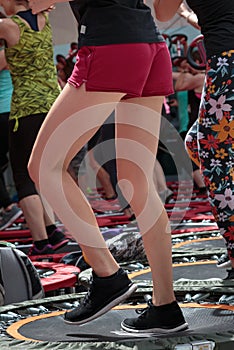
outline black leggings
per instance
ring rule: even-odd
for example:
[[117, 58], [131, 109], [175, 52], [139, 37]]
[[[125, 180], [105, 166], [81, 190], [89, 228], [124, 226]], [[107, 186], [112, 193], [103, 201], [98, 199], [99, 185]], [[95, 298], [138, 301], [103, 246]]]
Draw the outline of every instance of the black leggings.
[[7, 208], [12, 202], [11, 200], [5, 184], [3, 173], [4, 171], [7, 167], [8, 163], [8, 159], [7, 155], [9, 150], [8, 123], [9, 113], [1, 113], [0, 116], [0, 207], [1, 207]]
[[15, 124], [15, 120], [10, 120], [9, 125], [10, 145], [9, 149], [10, 153], [10, 157], [14, 180], [19, 200], [19, 201], [28, 196], [38, 194], [34, 183], [30, 178], [27, 167], [31, 152], [38, 133], [43, 122], [46, 116], [46, 113], [42, 113], [40, 114], [32, 115], [20, 118], [19, 121], [19, 125], [17, 131], [13, 131]]

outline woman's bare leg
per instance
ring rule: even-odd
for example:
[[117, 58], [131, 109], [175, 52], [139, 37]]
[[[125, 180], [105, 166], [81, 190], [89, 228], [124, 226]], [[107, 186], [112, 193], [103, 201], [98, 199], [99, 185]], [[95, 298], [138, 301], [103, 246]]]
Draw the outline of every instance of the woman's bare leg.
[[99, 277], [111, 275], [116, 272], [119, 267], [107, 248], [104, 240], [101, 234], [93, 211], [84, 195], [67, 171], [68, 166], [71, 160], [95, 133], [115, 107], [116, 103], [122, 98], [124, 94], [118, 93], [86, 92], [84, 84], [77, 89], [67, 84], [52, 107], [39, 133], [33, 149], [29, 163], [29, 171], [40, 192], [46, 199], [60, 219], [80, 245], [83, 251], [87, 261]]
[[116, 146], [117, 168], [119, 184], [126, 198], [129, 202], [136, 216], [143, 239], [145, 249], [152, 273], [153, 283], [153, 303], [156, 305], [168, 304], [175, 300], [173, 289], [172, 260], [171, 255], [171, 234], [167, 214], [155, 188], [153, 178], [154, 162], [156, 158], [160, 125], [161, 109], [163, 101], [163, 97], [146, 97], [144, 98], [135, 98], [119, 103], [116, 109], [116, 125], [117, 131]]

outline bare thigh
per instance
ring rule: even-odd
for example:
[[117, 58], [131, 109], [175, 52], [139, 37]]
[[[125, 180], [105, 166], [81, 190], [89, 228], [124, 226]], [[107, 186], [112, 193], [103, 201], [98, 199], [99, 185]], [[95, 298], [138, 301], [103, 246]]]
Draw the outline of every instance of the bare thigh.
[[32, 158], [40, 159], [45, 147], [52, 138], [57, 138], [57, 147], [56, 144], [54, 150], [52, 146], [50, 150], [54, 157], [59, 156], [58, 151], [60, 144], [67, 149], [66, 163], [65, 166], [67, 166], [71, 160], [77, 153], [88, 141], [111, 113], [120, 99], [125, 95], [122, 93], [86, 92], [84, 83], [80, 88], [75, 88], [71, 85], [67, 84], [53, 105], [46, 118], [43, 124], [36, 140], [32, 154]]
[[140, 143], [146, 147], [152, 152], [156, 154], [161, 122], [161, 113], [163, 101], [164, 97], [160, 96], [152, 96], [148, 97], [133, 98], [121, 101], [118, 105], [116, 109], [116, 132], [117, 138], [129, 139], [134, 140]]

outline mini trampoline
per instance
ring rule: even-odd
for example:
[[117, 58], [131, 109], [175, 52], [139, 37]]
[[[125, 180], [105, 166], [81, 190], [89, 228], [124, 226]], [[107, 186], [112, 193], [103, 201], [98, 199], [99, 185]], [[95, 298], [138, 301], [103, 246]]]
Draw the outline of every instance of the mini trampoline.
[[37, 270], [39, 274], [42, 285], [45, 293], [52, 292], [59, 294], [59, 290], [66, 288], [71, 290], [76, 286], [80, 269], [77, 267], [70, 265], [66, 265], [61, 263], [47, 262], [35, 262], [33, 263]]
[[185, 250], [211, 250], [216, 249], [225, 248], [225, 245], [224, 240], [222, 236], [217, 236], [215, 237], [204, 237], [206, 238], [199, 237], [199, 238], [178, 243], [173, 246], [174, 249], [178, 249], [181, 248]]
[[[95, 349], [118, 350], [198, 350], [214, 350], [215, 345], [220, 350], [229, 350], [234, 348], [234, 280], [224, 280], [227, 271], [221, 269], [217, 269], [215, 257], [225, 251], [225, 246], [222, 237], [217, 235], [217, 226], [214, 222], [207, 200], [193, 197], [190, 204], [183, 199], [165, 206], [171, 219], [172, 227], [174, 290], [189, 326], [188, 330], [179, 333], [167, 335], [133, 334], [122, 331], [120, 325], [122, 320], [127, 317], [135, 317], [135, 310], [146, 307], [145, 301], [146, 295], [152, 293], [152, 279], [151, 272], [146, 263], [140, 235], [136, 224], [129, 223], [129, 218], [117, 212], [119, 208], [115, 201], [109, 203], [93, 198], [91, 200], [99, 213], [96, 214], [99, 226], [103, 229], [104, 238], [109, 241], [109, 249], [116, 258], [128, 272], [130, 277], [138, 286], [137, 292], [124, 304], [120, 305], [94, 321], [81, 326], [64, 324], [63, 313], [77, 305], [85, 293], [58, 295], [37, 300], [32, 300], [0, 307], [1, 350], [10, 348], [14, 350], [49, 349], [72, 349], [91, 350]], [[86, 270], [82, 272], [74, 266], [59, 265], [58, 263], [68, 249], [72, 252], [80, 248], [76, 243], [71, 242], [58, 254], [54, 254], [50, 262], [33, 262], [41, 275], [42, 284], [47, 294], [64, 288], [71, 289], [75, 286], [86, 288], [89, 281], [90, 271]], [[28, 231], [14, 232], [9, 230], [7, 238], [12, 239], [16, 238], [23, 241], [23, 235], [26, 242], [30, 239]], [[111, 208], [112, 212], [100, 214], [101, 211], [106, 211]], [[182, 222], [175, 221], [185, 214]], [[134, 247], [130, 253], [129, 246]], [[123, 250], [119, 249], [122, 242]], [[123, 255], [128, 251], [128, 256]], [[133, 261], [129, 262], [130, 257]]]
[[[68, 300], [71, 304], [73, 298], [79, 299], [79, 295], [73, 296], [66, 299], [62, 296], [56, 299], [45, 299], [10, 307], [3, 310], [5, 314], [18, 315], [18, 319], [6, 322], [5, 330], [1, 340], [1, 349], [9, 348], [16, 349], [78, 349], [105, 349], [112, 350], [116, 349], [123, 350], [137, 349], [141, 350], [172, 349], [193, 349], [188, 344], [200, 344], [198, 350], [214, 350], [214, 345], [218, 345], [219, 350], [232, 349], [234, 332], [233, 326], [234, 318], [234, 306], [230, 305], [214, 305], [207, 303], [201, 305], [197, 303], [181, 303], [182, 310], [189, 325], [189, 329], [185, 331], [168, 335], [152, 334], [133, 334], [122, 331], [120, 325], [122, 320], [127, 317], [136, 317], [135, 309], [143, 308], [147, 305], [139, 302], [132, 306], [132, 303], [120, 305], [99, 318], [91, 322], [81, 326], [70, 325], [63, 323], [63, 314], [65, 310], [59, 310], [59, 303], [64, 305]], [[44, 309], [44, 313], [35, 315], [35, 309]], [[25, 310], [34, 310], [34, 316], [29, 313], [25, 317]], [[0, 307], [0, 319], [3, 314]], [[187, 348], [183, 347], [187, 344]]]

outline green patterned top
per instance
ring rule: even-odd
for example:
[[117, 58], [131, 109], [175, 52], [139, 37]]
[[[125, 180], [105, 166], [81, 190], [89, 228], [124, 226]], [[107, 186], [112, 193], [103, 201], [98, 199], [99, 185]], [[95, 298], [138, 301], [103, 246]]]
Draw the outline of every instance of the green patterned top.
[[10, 120], [16, 119], [14, 131], [18, 129], [18, 119], [25, 116], [34, 115], [41, 113], [47, 113], [60, 92], [58, 83], [56, 70], [53, 59], [52, 33], [47, 14], [46, 17], [46, 23], [44, 27], [41, 31], [34, 31], [19, 17], [16, 15], [10, 18], [19, 26], [20, 32], [20, 39], [18, 43], [12, 47], [5, 49], [6, 57], [12, 77], [13, 87], [13, 92], [11, 105]]

